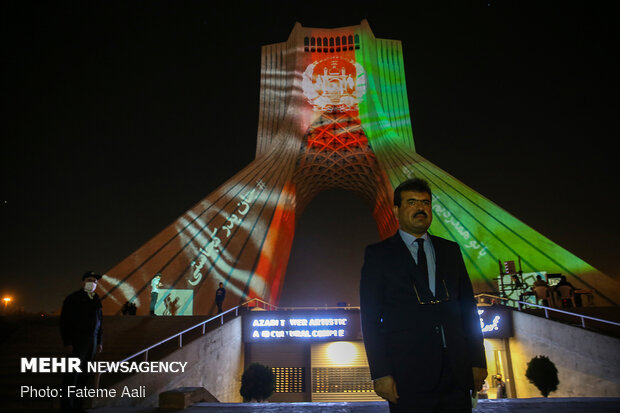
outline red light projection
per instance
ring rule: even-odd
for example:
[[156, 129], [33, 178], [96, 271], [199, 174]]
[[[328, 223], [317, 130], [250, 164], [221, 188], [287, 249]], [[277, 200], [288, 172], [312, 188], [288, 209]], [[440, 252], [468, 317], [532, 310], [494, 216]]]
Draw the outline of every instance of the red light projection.
[[[290, 202], [282, 202], [277, 207], [263, 246], [263, 248], [256, 267], [255, 276], [264, 281], [260, 285], [270, 285], [269, 296], [265, 296], [265, 291], [258, 291], [252, 288], [250, 289], [248, 298], [257, 298], [266, 299], [272, 302], [278, 302], [279, 297], [286, 272], [287, 262], [272, 258], [284, 255], [288, 256], [292, 247], [295, 224], [295, 209]], [[289, 183], [285, 187], [283, 191], [284, 196], [290, 200], [295, 199], [295, 190], [293, 184]]]
[[[386, 202], [376, 205], [377, 199], [387, 199], [378, 195], [379, 190], [389, 184], [387, 177], [380, 167], [376, 157], [370, 147], [357, 112], [324, 112], [309, 129], [297, 163], [297, 167], [293, 179], [297, 189], [297, 204], [300, 211], [320, 192], [330, 189], [343, 189], [357, 193], [374, 209], [373, 215], [392, 216], [388, 197]], [[387, 236], [396, 230], [398, 224], [393, 220], [379, 226], [380, 236]]]

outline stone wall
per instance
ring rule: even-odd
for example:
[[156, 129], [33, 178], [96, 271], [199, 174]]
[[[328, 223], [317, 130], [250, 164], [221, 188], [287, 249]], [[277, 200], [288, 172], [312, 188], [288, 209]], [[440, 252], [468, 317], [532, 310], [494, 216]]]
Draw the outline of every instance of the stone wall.
[[[188, 344], [160, 361], [188, 362], [184, 373], [142, 373], [131, 376], [117, 383], [111, 387], [117, 390], [117, 396], [113, 398], [101, 398], [93, 401], [93, 407], [105, 406], [110, 407], [154, 407], [158, 405], [159, 393], [181, 387], [204, 387], [221, 402], [238, 402], [243, 401], [239, 393], [244, 365], [244, 351], [242, 337], [242, 317], [237, 317], [217, 329], [212, 331]], [[139, 389], [144, 386], [146, 397], [131, 398], [119, 396], [125, 386], [130, 389]]]

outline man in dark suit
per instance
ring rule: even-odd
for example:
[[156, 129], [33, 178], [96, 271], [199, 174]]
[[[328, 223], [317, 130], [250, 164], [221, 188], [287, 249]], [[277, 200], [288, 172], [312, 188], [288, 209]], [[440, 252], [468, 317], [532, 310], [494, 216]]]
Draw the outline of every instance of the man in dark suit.
[[94, 292], [99, 280], [102, 276], [93, 272], [87, 272], [82, 277], [82, 287], [65, 298], [61, 311], [60, 322], [61, 335], [67, 354], [80, 359], [80, 367], [83, 373], [71, 372], [65, 373], [63, 380], [63, 392], [65, 396], [61, 402], [62, 412], [82, 412], [82, 398], [70, 397], [66, 395], [68, 385], [83, 388], [87, 382], [87, 362], [94, 360], [95, 352], [102, 352], [102, 305], [98, 295]]
[[400, 229], [394, 236], [366, 248], [360, 288], [362, 327], [367, 356], [376, 393], [390, 402], [390, 412], [471, 412], [470, 390], [474, 394], [480, 390], [487, 375], [485, 355], [479, 318], [472, 288], [458, 244], [426, 233], [432, 221], [432, 204], [431, 191], [426, 181], [416, 178], [403, 182], [394, 192], [394, 212], [399, 222]]

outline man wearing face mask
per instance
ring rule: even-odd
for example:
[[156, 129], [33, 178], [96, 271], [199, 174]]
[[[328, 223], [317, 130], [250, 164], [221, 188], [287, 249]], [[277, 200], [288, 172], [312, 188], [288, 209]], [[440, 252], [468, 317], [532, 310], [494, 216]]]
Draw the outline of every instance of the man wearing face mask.
[[[66, 373], [63, 379], [63, 388], [70, 386], [84, 387], [87, 381], [86, 366], [88, 361], [93, 361], [96, 352], [102, 352], [102, 305], [99, 297], [95, 292], [98, 281], [102, 276], [91, 271], [82, 275], [82, 288], [66, 297], [63, 303], [60, 319], [60, 329], [62, 338], [67, 354], [71, 357], [80, 358], [82, 373]], [[65, 397], [62, 401], [62, 412], [77, 412], [82, 411], [82, 399]]]

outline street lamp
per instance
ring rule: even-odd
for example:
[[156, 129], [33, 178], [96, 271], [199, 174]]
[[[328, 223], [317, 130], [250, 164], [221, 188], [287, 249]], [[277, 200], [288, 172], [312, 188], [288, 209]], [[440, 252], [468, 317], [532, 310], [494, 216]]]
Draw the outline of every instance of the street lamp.
[[2, 300], [3, 300], [5, 308], [5, 312], [9, 304], [12, 300], [12, 298], [8, 296], [4, 296]]

